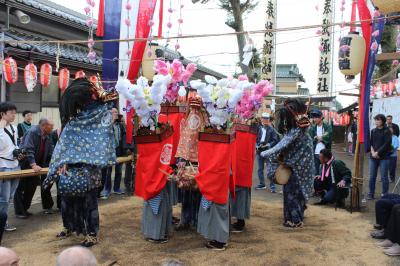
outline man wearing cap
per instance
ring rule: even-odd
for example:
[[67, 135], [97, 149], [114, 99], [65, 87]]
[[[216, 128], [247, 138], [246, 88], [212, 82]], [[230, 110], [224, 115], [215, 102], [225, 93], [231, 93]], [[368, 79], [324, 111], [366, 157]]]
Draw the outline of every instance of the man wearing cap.
[[309, 133], [313, 141], [314, 149], [314, 153], [315, 173], [320, 173], [320, 164], [319, 155], [322, 149], [326, 149], [331, 150], [332, 140], [332, 128], [330, 124], [323, 122], [324, 118], [322, 112], [319, 110], [316, 109], [312, 110], [310, 115], [313, 120], [313, 125], [309, 128]]
[[[263, 113], [261, 119], [261, 124], [258, 131], [256, 142], [257, 159], [258, 165], [258, 172], [259, 184], [256, 188], [257, 190], [266, 189], [264, 173], [264, 166], [267, 160], [260, 156], [260, 153], [275, 146], [279, 141], [279, 136], [276, 131], [273, 127], [271, 121], [271, 117], [269, 113]], [[270, 189], [272, 193], [275, 193], [275, 185], [271, 178], [270, 180]]]

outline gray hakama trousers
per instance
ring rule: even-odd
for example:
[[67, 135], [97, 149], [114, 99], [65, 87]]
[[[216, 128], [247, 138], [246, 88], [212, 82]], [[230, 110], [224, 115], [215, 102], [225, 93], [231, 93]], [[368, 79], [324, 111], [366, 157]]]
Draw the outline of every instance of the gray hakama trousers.
[[236, 186], [235, 190], [236, 194], [236, 198], [235, 199], [231, 197], [230, 196], [231, 208], [231, 216], [241, 220], [249, 219], [250, 218], [251, 198], [251, 188]]
[[143, 234], [145, 238], [149, 238], [157, 240], [167, 238], [171, 229], [172, 223], [172, 207], [170, 203], [167, 186], [160, 192], [161, 200], [159, 209], [157, 214], [154, 214], [149, 202], [148, 201], [144, 201], [142, 220], [142, 224], [141, 226]]
[[210, 240], [215, 240], [223, 243], [227, 243], [229, 238], [229, 201], [225, 204], [217, 204], [212, 202], [211, 206], [206, 210], [200, 205], [198, 217], [197, 232], [207, 239]]
[[170, 202], [172, 206], [176, 206], [178, 203], [178, 191], [177, 182], [175, 181], [168, 181], [166, 185], [170, 199]]

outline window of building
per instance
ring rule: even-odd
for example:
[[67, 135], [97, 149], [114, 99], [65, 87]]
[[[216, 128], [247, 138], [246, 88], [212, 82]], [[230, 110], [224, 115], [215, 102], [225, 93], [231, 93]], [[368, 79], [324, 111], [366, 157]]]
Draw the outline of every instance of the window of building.
[[58, 87], [58, 76], [54, 75], [53, 75], [51, 79], [51, 84], [47, 87], [42, 87], [42, 106], [45, 107], [58, 107], [60, 96], [60, 91]]

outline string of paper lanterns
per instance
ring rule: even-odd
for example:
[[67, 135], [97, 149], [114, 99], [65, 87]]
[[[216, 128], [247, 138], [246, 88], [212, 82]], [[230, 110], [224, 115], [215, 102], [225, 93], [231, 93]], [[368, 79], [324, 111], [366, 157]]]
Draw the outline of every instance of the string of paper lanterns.
[[[40, 67], [40, 72], [39, 74], [36, 65], [32, 63], [28, 63], [23, 69], [24, 73], [24, 83], [26, 87], [28, 92], [33, 92], [34, 88], [38, 82], [38, 74], [40, 84], [44, 87], [50, 86], [52, 77], [52, 73], [53, 67], [48, 63], [43, 63]], [[11, 57], [7, 57], [3, 62], [3, 70], [5, 81], [10, 84], [15, 84], [18, 80], [18, 72], [19, 68], [15, 59]], [[58, 85], [59, 89], [63, 91], [68, 87], [70, 79], [70, 71], [66, 68], [61, 68], [58, 73]], [[75, 72], [74, 79], [86, 77], [86, 73], [82, 70], [78, 70], [80, 71]], [[99, 78], [95, 75], [89, 77], [90, 82], [97, 83]]]

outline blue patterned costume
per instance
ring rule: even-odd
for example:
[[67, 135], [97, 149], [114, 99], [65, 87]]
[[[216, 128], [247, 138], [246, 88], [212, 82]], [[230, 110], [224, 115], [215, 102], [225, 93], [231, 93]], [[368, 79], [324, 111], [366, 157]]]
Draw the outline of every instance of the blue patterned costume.
[[284, 217], [285, 223], [290, 222], [294, 224], [298, 224], [302, 222], [304, 218], [304, 213], [306, 206], [306, 202], [311, 194], [313, 187], [314, 172], [313, 145], [312, 141], [308, 134], [303, 129], [296, 128], [289, 131], [281, 140], [277, 145], [270, 149], [261, 153], [262, 158], [263, 157], [273, 162], [267, 166], [269, 166], [267, 170], [270, 173], [275, 173], [278, 166], [276, 162], [282, 153], [284, 163], [292, 169], [292, 174], [287, 184], [283, 186], [284, 202]]
[[[61, 195], [61, 210], [64, 227], [70, 232], [74, 232], [86, 235], [90, 234], [97, 235], [99, 228], [99, 218], [97, 202], [97, 189], [101, 184], [101, 169], [107, 167], [111, 166], [116, 163], [115, 146], [115, 140], [112, 129], [111, 106], [107, 104], [100, 104], [95, 102], [90, 104], [75, 117], [70, 120], [65, 126], [54, 150], [47, 177], [43, 185], [45, 187], [55, 182], [58, 183], [59, 194]], [[65, 164], [68, 171], [64, 174], [57, 173]]]

